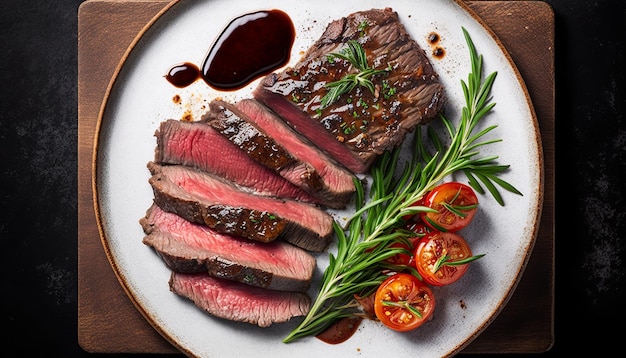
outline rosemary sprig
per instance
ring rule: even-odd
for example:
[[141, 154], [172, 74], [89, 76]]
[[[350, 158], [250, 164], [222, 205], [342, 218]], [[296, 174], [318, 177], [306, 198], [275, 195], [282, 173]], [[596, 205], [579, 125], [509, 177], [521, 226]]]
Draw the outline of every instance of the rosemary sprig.
[[499, 203], [504, 204], [495, 184], [514, 193], [521, 194], [514, 187], [496, 176], [510, 167], [496, 164], [497, 156], [479, 157], [479, 147], [494, 143], [498, 140], [478, 141], [487, 133], [498, 126], [493, 126], [474, 134], [477, 123], [496, 105], [491, 102], [490, 92], [496, 76], [496, 71], [483, 79], [482, 55], [478, 55], [466, 28], [462, 28], [470, 52], [471, 70], [466, 83], [461, 81], [467, 105], [463, 108], [459, 127], [455, 128], [445, 116], [440, 116], [451, 138], [450, 144], [446, 149], [429, 126], [429, 136], [436, 149], [434, 155], [427, 152], [422, 141], [420, 127], [416, 130], [414, 151], [412, 159], [399, 175], [395, 175], [399, 159], [400, 148], [386, 152], [378, 158], [371, 170], [372, 183], [369, 200], [366, 204], [364, 189], [361, 182], [355, 179], [356, 191], [356, 212], [349, 221], [346, 232], [335, 222], [335, 232], [337, 236], [337, 254], [329, 254], [329, 265], [325, 270], [319, 292], [308, 313], [296, 328], [284, 339], [285, 343], [307, 336], [319, 334], [338, 319], [356, 314], [354, 300], [355, 295], [366, 296], [372, 293], [386, 277], [383, 271], [397, 269], [384, 261], [403, 251], [390, 245], [405, 240], [414, 234], [400, 228], [403, 216], [423, 211], [428, 208], [412, 205], [450, 174], [461, 171], [467, 174], [471, 186], [481, 180]]
[[382, 70], [378, 70], [370, 68], [367, 59], [366, 53], [360, 43], [354, 40], [350, 40], [347, 47], [341, 51], [329, 54], [329, 58], [340, 58], [348, 61], [354, 67], [360, 72], [349, 74], [336, 81], [328, 83], [325, 87], [330, 90], [322, 97], [320, 106], [322, 110], [333, 103], [342, 95], [350, 92], [358, 86], [366, 87], [373, 93], [376, 91], [373, 83], [370, 78], [379, 74], [385, 74], [390, 71], [390, 67]]

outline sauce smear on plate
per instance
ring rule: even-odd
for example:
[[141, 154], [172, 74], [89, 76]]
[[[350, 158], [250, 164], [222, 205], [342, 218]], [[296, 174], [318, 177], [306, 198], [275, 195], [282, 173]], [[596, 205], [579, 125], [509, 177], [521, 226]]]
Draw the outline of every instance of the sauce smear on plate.
[[320, 340], [326, 343], [334, 345], [342, 343], [349, 339], [357, 330], [363, 318], [356, 316], [351, 316], [342, 318], [330, 325], [327, 329], [316, 336]]
[[165, 76], [170, 83], [177, 87], [186, 87], [199, 78], [203, 79], [213, 89], [229, 91], [240, 89], [259, 77], [266, 75], [288, 63], [295, 38], [295, 28], [291, 19], [286, 13], [280, 10], [262, 10], [242, 15], [232, 20], [221, 33], [212, 46], [200, 69], [191, 63], [187, 62], [173, 66]]

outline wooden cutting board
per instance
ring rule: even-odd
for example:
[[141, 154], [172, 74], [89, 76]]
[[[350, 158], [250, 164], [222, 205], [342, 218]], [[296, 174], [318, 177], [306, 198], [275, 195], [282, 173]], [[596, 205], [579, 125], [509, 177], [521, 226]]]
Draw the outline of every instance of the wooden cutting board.
[[[126, 49], [146, 24], [168, 4], [169, 0], [99, 0], [82, 2], [78, 12], [78, 261], [78, 342], [85, 351], [97, 353], [174, 353], [179, 352], [149, 324], [135, 307], [118, 281], [104, 252], [94, 214], [91, 181], [93, 143], [97, 119], [107, 86]], [[554, 14], [550, 6], [540, 1], [469, 1], [468, 5], [498, 36], [514, 60], [528, 88], [539, 122], [543, 146], [545, 174], [544, 202], [537, 241], [523, 277], [510, 301], [494, 322], [465, 349], [462, 353], [535, 353], [547, 351], [554, 341], [554, 98]]]

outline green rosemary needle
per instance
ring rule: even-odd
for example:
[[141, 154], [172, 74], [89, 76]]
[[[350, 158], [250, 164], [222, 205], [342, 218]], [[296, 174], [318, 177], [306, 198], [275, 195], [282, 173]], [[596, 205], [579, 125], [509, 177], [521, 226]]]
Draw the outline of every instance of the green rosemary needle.
[[436, 261], [434, 266], [432, 270], [433, 273], [437, 272], [442, 266], [458, 266], [466, 264], [476, 260], [479, 259], [485, 255], [486, 254], [479, 254], [481, 255], [476, 255], [468, 257], [464, 259], [452, 261], [449, 261], [450, 257], [448, 255], [444, 255], [442, 256]]
[[360, 43], [354, 40], [350, 40], [347, 47], [341, 51], [327, 55], [332, 58], [338, 57], [347, 61], [360, 72], [349, 74], [336, 81], [326, 84], [326, 88], [330, 90], [322, 97], [320, 105], [322, 109], [326, 108], [337, 100], [340, 96], [350, 92], [358, 86], [366, 87], [373, 93], [376, 91], [373, 83], [370, 78], [379, 74], [385, 74], [391, 69], [387, 68], [382, 70], [378, 70], [370, 68], [367, 59], [366, 53]]
[[[300, 323], [283, 341], [287, 343], [300, 338], [319, 334], [338, 319], [358, 314], [355, 295], [364, 297], [374, 292], [387, 276], [384, 270], [400, 270], [385, 261], [404, 250], [391, 245], [408, 239], [415, 234], [401, 228], [402, 217], [424, 211], [429, 208], [412, 205], [453, 172], [462, 172], [466, 174], [472, 187], [482, 192], [479, 181], [483, 183], [499, 204], [504, 205], [496, 186], [520, 195], [518, 189], [496, 176], [510, 167], [496, 164], [497, 156], [479, 157], [479, 148], [498, 140], [478, 141], [487, 133], [498, 126], [492, 126], [474, 134], [475, 125], [496, 105], [491, 102], [490, 92], [496, 76], [496, 71], [483, 79], [482, 55], [478, 55], [466, 28], [462, 28], [470, 52], [471, 70], [467, 82], [461, 81], [466, 103], [457, 129], [444, 115], [440, 116], [451, 138], [449, 146], [445, 148], [430, 126], [428, 134], [436, 150], [433, 155], [425, 149], [420, 128], [416, 129], [413, 157], [396, 176], [400, 148], [383, 153], [371, 168], [372, 183], [367, 203], [362, 183], [355, 179], [356, 192], [356, 213], [350, 218], [346, 232], [335, 222], [335, 231], [337, 238], [337, 253], [329, 255], [329, 264], [324, 273], [318, 294], [308, 313]], [[482, 256], [473, 256], [470, 261]]]

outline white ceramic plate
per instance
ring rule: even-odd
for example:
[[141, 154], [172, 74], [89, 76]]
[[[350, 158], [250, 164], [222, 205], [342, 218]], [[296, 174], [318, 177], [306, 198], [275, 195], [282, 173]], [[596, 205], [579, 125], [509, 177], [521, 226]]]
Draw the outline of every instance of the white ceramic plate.
[[[453, 1], [379, 0], [342, 1], [324, 0], [295, 1], [265, 0], [252, 1], [212, 0], [197, 0], [171, 3], [133, 43], [111, 83], [101, 114], [96, 137], [94, 167], [94, 187], [97, 197], [98, 222], [102, 231], [105, 250], [120, 281], [137, 307], [161, 334], [187, 355], [202, 357], [242, 357], [251, 356], [292, 357], [311, 355], [330, 357], [361, 356], [387, 356], [392, 349], [394, 357], [438, 357], [456, 354], [489, 325], [507, 302], [522, 274], [535, 240], [542, 201], [543, 183], [542, 157], [537, 122], [525, 87], [509, 57], [497, 40], [464, 6]], [[198, 119], [211, 99], [218, 97], [233, 101], [249, 96], [256, 83], [234, 93], [217, 93], [200, 81], [185, 89], [177, 89], [162, 77], [172, 65], [187, 61], [200, 65], [212, 43], [231, 19], [248, 12], [263, 9], [281, 9], [290, 15], [296, 27], [297, 36], [293, 49], [292, 62], [317, 39], [330, 21], [360, 10], [391, 7], [398, 12], [402, 21], [415, 40], [430, 54], [427, 34], [435, 32], [441, 36], [440, 44], [447, 52], [442, 60], [431, 59], [445, 86], [449, 100], [446, 109], [449, 118], [457, 119], [463, 100], [460, 83], [470, 71], [468, 53], [461, 26], [468, 30], [479, 53], [483, 54], [487, 73], [499, 72], [493, 90], [496, 108], [484, 123], [499, 125], [493, 134], [504, 141], [484, 149], [483, 154], [500, 154], [500, 163], [513, 165], [503, 178], [517, 187], [524, 195], [520, 196], [504, 193], [505, 206], [501, 207], [489, 196], [481, 196], [481, 209], [472, 224], [464, 233], [476, 253], [486, 253], [485, 257], [473, 264], [462, 280], [450, 286], [436, 289], [437, 307], [434, 319], [423, 327], [410, 333], [393, 332], [374, 322], [365, 322], [351, 339], [339, 345], [330, 345], [310, 337], [285, 345], [282, 340], [295, 326], [298, 320], [264, 329], [248, 324], [220, 320], [203, 313], [189, 301], [170, 292], [168, 285], [169, 271], [151, 249], [142, 243], [143, 233], [138, 221], [152, 202], [153, 195], [148, 180], [147, 162], [152, 160], [156, 143], [153, 135], [160, 122], [169, 118], [180, 119], [186, 115]], [[317, 280], [326, 264], [327, 255], [319, 255], [317, 276], [310, 293], [314, 298]], [[177, 104], [171, 99], [180, 95], [181, 103]]]

